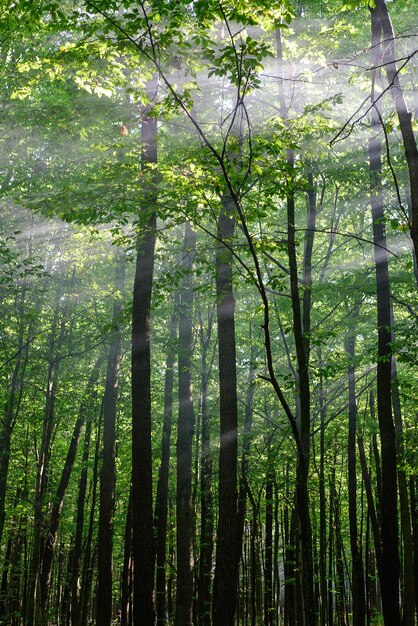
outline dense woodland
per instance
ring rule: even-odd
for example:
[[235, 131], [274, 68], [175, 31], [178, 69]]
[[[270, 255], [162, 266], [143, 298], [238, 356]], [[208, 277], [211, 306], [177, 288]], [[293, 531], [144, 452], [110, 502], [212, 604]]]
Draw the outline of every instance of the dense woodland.
[[418, 156], [416, 138], [418, 123], [418, 5], [416, 0], [19, 0], [1, 2], [0, 53], [0, 381], [0, 625], [23, 626], [155, 626], [415, 626], [417, 618], [418, 582]]

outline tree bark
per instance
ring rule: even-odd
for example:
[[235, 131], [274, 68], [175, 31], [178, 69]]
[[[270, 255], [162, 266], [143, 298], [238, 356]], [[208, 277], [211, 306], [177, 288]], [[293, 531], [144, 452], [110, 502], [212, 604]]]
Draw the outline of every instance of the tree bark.
[[47, 376], [45, 409], [43, 423], [41, 444], [38, 459], [34, 503], [34, 521], [32, 555], [31, 565], [29, 575], [29, 586], [27, 620], [27, 626], [32, 626], [36, 623], [42, 624], [45, 616], [42, 615], [42, 606], [39, 588], [40, 567], [42, 560], [42, 548], [44, 536], [44, 508], [49, 472], [50, 449], [55, 419], [55, 405], [60, 363], [60, 352], [64, 340], [66, 316], [65, 311], [61, 311], [60, 305], [61, 291], [59, 290], [56, 297], [55, 308], [50, 338], [48, 361], [48, 372]]
[[[346, 340], [346, 351], [349, 359], [348, 365], [349, 423], [348, 446], [348, 486], [350, 543], [352, 567], [352, 614], [353, 626], [364, 626], [366, 613], [364, 575], [363, 565], [357, 525], [357, 486], [356, 451], [357, 407], [355, 381], [355, 368], [354, 364], [355, 350], [355, 340], [356, 332], [355, 325]], [[358, 317], [359, 307], [355, 308], [354, 319]]]
[[[381, 587], [383, 614], [386, 626], [400, 626], [399, 595], [399, 570], [397, 498], [397, 453], [395, 432], [392, 414], [391, 379], [391, 326], [389, 276], [385, 229], [383, 221], [384, 215], [381, 185], [382, 157], [381, 141], [379, 135], [381, 117], [380, 102], [375, 102], [375, 85], [379, 80], [379, 70], [374, 70], [372, 74], [372, 84], [371, 101], [373, 105], [371, 119], [373, 134], [369, 142], [370, 175], [371, 183], [371, 206], [372, 210], [374, 250], [376, 270], [378, 343], [377, 386], [377, 407], [381, 446], [382, 470], [381, 527], [382, 553], [382, 572]], [[377, 8], [371, 8], [371, 36], [372, 62], [375, 66], [380, 63], [381, 29]]]
[[24, 343], [24, 308], [27, 285], [24, 281], [20, 295], [18, 308], [19, 326], [17, 342], [17, 355], [12, 374], [4, 413], [4, 417], [1, 421], [0, 436], [0, 544], [2, 539], [5, 519], [5, 503], [10, 456], [12, 434], [16, 421], [23, 391], [24, 379], [28, 357], [29, 342]]
[[[43, 616], [46, 616], [51, 579], [52, 569], [60, 520], [69, 481], [72, 473], [83, 426], [86, 418], [87, 406], [84, 400], [80, 407], [79, 416], [74, 427], [64, 466], [54, 500], [50, 516], [48, 532], [47, 536], [42, 548], [42, 561], [40, 567], [40, 590]], [[94, 365], [93, 370], [87, 385], [86, 396], [92, 392], [97, 382], [102, 361], [100, 356]]]
[[[319, 531], [320, 535], [319, 541], [320, 543], [319, 550], [320, 598], [320, 626], [326, 626], [327, 612], [327, 573], [326, 569], [327, 557], [327, 541], [326, 518], [326, 503], [325, 480], [325, 421], [326, 415], [324, 386], [322, 373], [320, 373], [319, 394], [320, 433], [320, 455], [319, 478], [319, 485], [320, 527]], [[321, 362], [321, 357], [319, 354], [319, 359]]]
[[[310, 394], [309, 371], [309, 341], [303, 329], [302, 312], [298, 284], [295, 231], [295, 202], [293, 190], [290, 188], [287, 193], [287, 211], [288, 251], [294, 335], [297, 359], [298, 396], [300, 404], [300, 419], [299, 430], [301, 446], [299, 450], [296, 477], [296, 487], [297, 509], [300, 522], [301, 546], [302, 582], [303, 594], [302, 601], [307, 626], [315, 626], [315, 613], [312, 546], [312, 530], [309, 506], [309, 493], [308, 489], [310, 446]], [[288, 162], [289, 170], [293, 173], [294, 165], [294, 155], [292, 150], [288, 150]]]
[[131, 599], [130, 596], [130, 582], [132, 567], [132, 534], [133, 530], [132, 525], [132, 491], [130, 490], [125, 526], [124, 539], [124, 555], [121, 586], [121, 626], [128, 626], [129, 622], [129, 608]]
[[87, 534], [85, 544], [85, 552], [84, 550], [79, 605], [79, 626], [87, 626], [88, 616], [90, 605], [94, 566], [97, 554], [97, 543], [93, 542], [93, 537], [95, 522], [95, 515], [97, 495], [99, 454], [101, 442], [101, 427], [103, 408], [102, 406], [96, 436], [96, 444], [94, 454], [94, 460], [91, 484], [91, 501]]
[[[132, 359], [131, 363], [132, 381], [132, 476], [134, 585], [133, 620], [134, 626], [154, 626], [155, 618], [153, 595], [154, 579], [153, 513], [152, 490], [152, 456], [151, 439], [152, 427], [151, 404], [151, 365], [150, 332], [151, 328], [150, 311], [153, 279], [156, 220], [155, 206], [157, 199], [156, 178], [152, 168], [157, 162], [157, 119], [148, 115], [150, 109], [146, 108], [143, 114], [141, 133], [142, 147], [141, 165], [143, 173], [151, 178], [146, 191], [142, 210], [144, 229], [137, 244], [137, 253], [133, 297], [132, 324]], [[151, 100], [155, 95], [155, 79], [148, 82], [148, 90]]]
[[[90, 378], [91, 386], [86, 397], [87, 403], [83, 408], [86, 412], [86, 426], [84, 438], [82, 461], [82, 467], [78, 487], [77, 508], [75, 528], [75, 534], [70, 569], [71, 575], [70, 588], [70, 606], [71, 622], [72, 626], [79, 626], [79, 620], [80, 616], [79, 609], [80, 581], [80, 568], [82, 552], [82, 544], [84, 520], [85, 502], [87, 489], [88, 469], [88, 464], [93, 415], [93, 403], [97, 396], [97, 390], [95, 386], [97, 379]], [[96, 362], [95, 370], [98, 377], [101, 362]]]
[[410, 489], [411, 511], [411, 517], [413, 536], [413, 549], [414, 572], [415, 594], [416, 604], [417, 620], [418, 618], [418, 485], [416, 476], [410, 476]]
[[120, 318], [122, 310], [121, 294], [125, 281], [125, 265], [124, 252], [115, 251], [115, 289], [117, 294], [114, 300], [112, 319], [112, 329], [107, 364], [107, 370], [103, 409], [103, 456], [100, 480], [98, 546], [97, 623], [105, 626], [109, 626], [112, 618], [112, 567], [114, 496], [116, 480], [115, 471], [115, 446], [117, 401], [119, 382], [119, 375], [121, 352], [121, 327]]
[[175, 626], [192, 626], [193, 614], [192, 615], [193, 583], [192, 569], [193, 565], [193, 520], [192, 497], [192, 446], [195, 420], [193, 402], [192, 360], [193, 338], [193, 285], [192, 270], [196, 244], [196, 235], [187, 221], [184, 239], [184, 248], [182, 265], [183, 276], [180, 289], [178, 378], [179, 390], [179, 406], [177, 436], [177, 484], [176, 505], [177, 547], [176, 551], [177, 559], [177, 576]]
[[157, 488], [154, 522], [156, 537], [156, 602], [157, 624], [166, 625], [166, 556], [167, 534], [168, 499], [169, 472], [172, 422], [173, 400], [174, 367], [176, 356], [176, 348], [178, 321], [178, 299], [174, 298], [174, 305], [175, 309], [172, 315], [171, 320], [168, 350], [165, 372], [164, 393], [164, 415], [161, 451], [161, 458]]
[[264, 576], [264, 626], [274, 626], [273, 583], [273, 490], [275, 477], [273, 464], [274, 460], [272, 454], [270, 446], [269, 445], [268, 456], [268, 466], [266, 480], [265, 496], [266, 500], [265, 519], [265, 553]]
[[[402, 626], [414, 626], [415, 620], [415, 605], [416, 601], [414, 583], [413, 542], [408, 487], [406, 472], [404, 468], [405, 456], [404, 441], [401, 406], [397, 376], [396, 358], [393, 354], [392, 359], [392, 398], [399, 465], [398, 466], [399, 499], [400, 505], [400, 521], [402, 533], [403, 545], [403, 577], [402, 600]], [[392, 333], [392, 341], [395, 340], [394, 330]]]
[[235, 302], [233, 293], [232, 274], [233, 261], [232, 252], [223, 242], [231, 245], [235, 225], [234, 214], [235, 204], [229, 196], [224, 196], [223, 205], [218, 222], [218, 235], [219, 241], [216, 251], [216, 279], [219, 356], [220, 422], [219, 487], [219, 514], [217, 532], [216, 559], [213, 592], [212, 621], [218, 626], [234, 626], [238, 578], [237, 547], [237, 482], [238, 426], [235, 324], [234, 314]]
[[200, 320], [201, 373], [200, 407], [201, 413], [201, 472], [200, 476], [201, 516], [200, 543], [199, 574], [198, 601], [198, 616], [199, 626], [211, 626], [211, 615], [210, 611], [211, 605], [211, 585], [214, 523], [212, 481], [212, 460], [210, 446], [210, 417], [207, 405], [207, 400], [209, 377], [208, 350], [212, 333], [213, 311], [208, 313], [206, 334], [202, 320]]
[[383, 36], [382, 55], [376, 58], [375, 65], [382, 64], [385, 68], [390, 92], [392, 96], [400, 127], [409, 175], [411, 210], [411, 220], [409, 226], [415, 253], [415, 258], [418, 259], [418, 152], [412, 122], [412, 114], [407, 107], [396, 64], [395, 41], [396, 37], [385, 0], [376, 0], [375, 19], [379, 21]]

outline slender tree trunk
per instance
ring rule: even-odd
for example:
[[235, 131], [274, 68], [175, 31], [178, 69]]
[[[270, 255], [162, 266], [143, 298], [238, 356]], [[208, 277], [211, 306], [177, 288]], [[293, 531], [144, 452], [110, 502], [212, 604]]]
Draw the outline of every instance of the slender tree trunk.
[[343, 550], [341, 532], [341, 510], [340, 499], [336, 489], [335, 480], [335, 468], [333, 468], [332, 480], [333, 498], [332, 497], [334, 507], [333, 516], [334, 525], [335, 547], [336, 577], [335, 587], [336, 599], [335, 598], [336, 615], [338, 622], [338, 626], [347, 626], [345, 610], [345, 580], [344, 571]]
[[274, 538], [273, 566], [274, 570], [274, 581], [273, 586], [274, 590], [273, 599], [273, 626], [275, 626], [281, 623], [281, 579], [279, 567], [279, 551], [280, 531], [279, 508], [278, 485], [275, 477], [274, 486], [274, 523], [275, 527]]
[[320, 373], [319, 394], [320, 432], [320, 455], [319, 478], [320, 531], [319, 564], [320, 586], [320, 626], [326, 626], [327, 610], [327, 574], [326, 570], [327, 554], [326, 510], [325, 475], [325, 419], [326, 415], [325, 402], [325, 397], [322, 372]]
[[[334, 593], [333, 582], [334, 578], [333, 574], [334, 556], [335, 533], [334, 532], [334, 500], [335, 490], [334, 490], [332, 478], [330, 478], [329, 485], [329, 526], [328, 549], [328, 600], [327, 604], [328, 608], [328, 626], [334, 626]], [[334, 464], [335, 466], [335, 459]]]
[[416, 603], [417, 621], [418, 619], [418, 491], [418, 484], [416, 476], [410, 476], [410, 489], [411, 511], [411, 517], [413, 536], [413, 550], [414, 572], [415, 594]]
[[[178, 313], [175, 309], [172, 315], [171, 321], [168, 351], [165, 372], [164, 395], [164, 416], [160, 466], [157, 487], [155, 511], [156, 555], [156, 599], [157, 625], [166, 625], [166, 563], [168, 496], [169, 471], [173, 404], [173, 393], [174, 367], [176, 355], [176, 346], [178, 322]], [[174, 307], [177, 308], [178, 304], [177, 298], [175, 298]]]
[[[402, 606], [402, 626], [414, 626], [415, 607], [416, 603], [414, 583], [413, 542], [410, 506], [407, 477], [404, 467], [405, 453], [401, 406], [398, 383], [396, 358], [394, 354], [392, 357], [392, 398], [399, 465], [398, 470], [399, 496], [400, 506], [400, 518], [403, 542], [403, 584], [402, 595], [403, 599]], [[392, 341], [395, 341], [395, 337], [393, 317], [393, 306], [391, 301]]]
[[175, 626], [192, 626], [193, 576], [192, 578], [193, 558], [192, 462], [192, 446], [195, 420], [193, 402], [192, 360], [193, 338], [193, 326], [192, 322], [193, 308], [193, 287], [192, 270], [196, 244], [196, 235], [187, 221], [184, 242], [184, 253], [182, 267], [184, 274], [180, 290], [178, 375], [179, 387], [179, 403], [177, 449], [177, 486], [176, 509], [177, 543], [177, 578]]
[[412, 114], [407, 107], [396, 63], [395, 42], [395, 34], [385, 0], [376, 0], [375, 21], [379, 20], [383, 38], [382, 54], [376, 65], [381, 64], [385, 69], [389, 86], [389, 90], [392, 96], [400, 127], [408, 170], [410, 187], [411, 213], [410, 231], [415, 253], [415, 258], [418, 259], [418, 152], [412, 122]]
[[[46, 623], [46, 616], [51, 579], [52, 568], [59, 526], [64, 500], [74, 464], [83, 426], [86, 418], [86, 405], [84, 400], [81, 405], [78, 418], [74, 427], [72, 436], [58, 487], [56, 493], [50, 516], [48, 533], [42, 549], [42, 557], [40, 577], [40, 588], [43, 617]], [[93, 370], [87, 385], [86, 394], [90, 393], [97, 382], [102, 361], [100, 356], [94, 365]]]
[[[296, 562], [295, 545], [296, 541], [295, 530], [295, 512], [286, 506], [284, 512], [284, 559], [285, 591], [285, 603], [284, 607], [285, 613], [285, 626], [295, 626], [295, 576]], [[286, 501], [289, 501], [290, 497], [289, 470], [289, 465], [287, 465], [286, 472]]]
[[71, 622], [72, 626], [79, 626], [80, 564], [81, 564], [85, 503], [87, 488], [89, 451], [94, 407], [94, 403], [97, 398], [97, 392], [96, 385], [101, 363], [97, 361], [94, 370], [95, 378], [92, 376], [89, 382], [89, 388], [87, 394], [86, 403], [83, 409], [86, 413], [86, 426], [84, 440], [82, 460], [82, 468], [78, 487], [77, 508], [75, 528], [75, 534], [70, 569], [71, 573], [70, 592], [70, 606]]
[[234, 232], [235, 221], [233, 215], [235, 204], [229, 196], [225, 196], [218, 224], [218, 236], [220, 240], [216, 253], [216, 278], [219, 357], [220, 417], [219, 493], [219, 513], [217, 533], [216, 560], [213, 593], [212, 620], [215, 626], [234, 626], [238, 582], [237, 539], [237, 486], [238, 422], [236, 356], [234, 311], [235, 303], [233, 294], [232, 273], [233, 259], [231, 250], [222, 244], [224, 240], [230, 246]]
[[121, 626], [128, 626], [129, 620], [129, 609], [131, 597], [130, 586], [130, 581], [132, 566], [132, 534], [133, 530], [132, 525], [132, 491], [130, 491], [125, 525], [124, 542], [124, 557], [122, 573], [121, 590]]
[[251, 556], [250, 569], [251, 574], [250, 581], [251, 603], [251, 626], [256, 626], [258, 617], [260, 615], [258, 599], [258, 572], [259, 566], [258, 543], [259, 527], [258, 523], [259, 507], [259, 503], [254, 499], [253, 495], [249, 492], [252, 508], [252, 517], [250, 533], [250, 558]]
[[[41, 599], [39, 589], [40, 568], [42, 560], [42, 547], [44, 535], [44, 508], [48, 479], [51, 442], [55, 420], [55, 404], [60, 361], [60, 351], [64, 339], [65, 327], [65, 311], [60, 312], [60, 303], [61, 291], [57, 295], [50, 339], [45, 409], [43, 423], [41, 444], [38, 459], [34, 503], [34, 517], [32, 557], [29, 575], [29, 590], [27, 620], [27, 626], [33, 626], [43, 622]], [[59, 327], [58, 336], [56, 336], [58, 325]], [[60, 315], [63, 316], [59, 324]]]
[[[404, 466], [405, 456], [404, 441], [401, 406], [397, 375], [396, 358], [393, 354], [391, 367], [392, 383], [392, 398], [397, 446], [398, 460], [399, 458], [398, 473], [400, 512], [400, 519], [403, 543], [403, 563], [402, 626], [414, 626], [415, 620], [415, 605], [416, 601], [414, 583], [413, 542], [408, 485], [406, 473]], [[393, 309], [391, 303], [392, 333], [392, 341], [395, 341], [395, 334], [393, 328]]]
[[[352, 614], [353, 626], [364, 626], [366, 610], [365, 601], [365, 596], [364, 575], [361, 549], [359, 545], [359, 540], [357, 522], [357, 483], [356, 460], [356, 439], [357, 417], [357, 407], [355, 381], [355, 368], [354, 364], [355, 350], [355, 325], [346, 340], [346, 351], [349, 359], [348, 366], [349, 420], [348, 449], [348, 486], [350, 541], [352, 568]], [[358, 307], [353, 317], [357, 318], [358, 314]]]
[[100, 479], [100, 495], [98, 541], [98, 578], [97, 601], [97, 623], [103, 626], [109, 626], [112, 618], [112, 585], [113, 573], [112, 568], [114, 499], [116, 478], [115, 473], [115, 440], [117, 401], [119, 382], [119, 375], [121, 352], [121, 336], [120, 317], [122, 310], [121, 294], [125, 281], [125, 261], [123, 252], [117, 251], [115, 255], [115, 288], [117, 295], [114, 301], [112, 319], [112, 331], [108, 356], [106, 381], [103, 408], [103, 458]]
[[264, 575], [264, 626], [274, 626], [273, 584], [273, 497], [274, 479], [275, 481], [272, 452], [269, 445], [268, 458], [268, 466], [266, 480], [266, 487], [265, 491], [266, 495], [265, 526], [265, 552]]
[[93, 571], [97, 553], [97, 543], [93, 542], [98, 481], [98, 473], [99, 453], [101, 442], [101, 426], [103, 406], [99, 418], [99, 424], [97, 429], [93, 468], [91, 484], [92, 490], [88, 527], [83, 558], [83, 562], [79, 606], [79, 626], [87, 626], [88, 614], [90, 606]]
[[[155, 618], [153, 595], [154, 579], [153, 507], [152, 496], [152, 460], [151, 437], [152, 428], [151, 409], [151, 368], [150, 335], [151, 326], [150, 311], [153, 277], [156, 222], [155, 208], [157, 197], [156, 178], [152, 168], [157, 162], [157, 119], [149, 116], [146, 108], [142, 121], [142, 170], [145, 176], [150, 178], [146, 192], [142, 212], [143, 225], [144, 231], [141, 235], [137, 245], [137, 255], [134, 284], [132, 319], [132, 476], [134, 585], [133, 622], [135, 626], [154, 626]], [[156, 81], [151, 80], [147, 86], [151, 100], [155, 97]]]
[[[250, 353], [249, 376], [246, 399], [245, 409], [243, 438], [241, 460], [241, 467], [239, 485], [237, 519], [237, 545], [242, 546], [244, 532], [248, 485], [248, 472], [249, 456], [251, 441], [251, 436], [253, 417], [253, 401], [255, 389], [255, 370], [254, 363], [255, 357], [253, 344], [251, 346]], [[237, 550], [237, 562], [241, 557], [241, 550]], [[249, 333], [252, 342], [252, 329], [250, 325]]]
[[19, 326], [17, 342], [17, 355], [11, 378], [10, 386], [4, 412], [4, 416], [1, 420], [0, 435], [0, 545], [2, 540], [5, 518], [5, 501], [10, 458], [11, 440], [12, 434], [16, 421], [23, 391], [24, 379], [28, 356], [29, 341], [24, 347], [24, 310], [26, 290], [27, 286], [25, 282], [22, 288], [19, 300], [18, 312], [19, 320]]
[[199, 577], [198, 600], [198, 616], [199, 626], [211, 626], [210, 599], [213, 547], [213, 532], [214, 526], [212, 480], [212, 459], [210, 447], [210, 417], [207, 405], [207, 400], [209, 377], [208, 350], [212, 333], [213, 312], [209, 312], [208, 317], [206, 333], [201, 319], [200, 324], [201, 372], [200, 406], [201, 412], [201, 472], [200, 476], [201, 494], [201, 519], [200, 542]]
[[[379, 71], [374, 69], [371, 100], [374, 105], [372, 109], [372, 136], [369, 142], [369, 149], [371, 188], [371, 202], [373, 225], [374, 252], [375, 256], [377, 289], [378, 344], [377, 385], [377, 404], [381, 446], [382, 468], [381, 529], [382, 549], [382, 573], [381, 586], [382, 602], [385, 626], [400, 626], [399, 595], [399, 568], [397, 498], [397, 455], [395, 431], [392, 415], [391, 380], [391, 334], [390, 297], [388, 263], [385, 232], [382, 190], [381, 185], [382, 157], [381, 139], [378, 135], [381, 125], [381, 102], [375, 102], [375, 84], [379, 79]], [[376, 66], [380, 63], [381, 29], [376, 8], [370, 8], [372, 35], [371, 39], [372, 63]]]
[[[289, 190], [287, 198], [288, 252], [292, 301], [293, 325], [298, 367], [298, 394], [300, 405], [300, 423], [299, 427], [301, 447], [299, 452], [296, 476], [296, 487], [297, 509], [300, 522], [301, 545], [302, 583], [303, 593], [302, 601], [307, 626], [315, 626], [315, 611], [313, 573], [312, 542], [312, 530], [309, 505], [308, 479], [309, 475], [310, 439], [310, 401], [309, 364], [309, 344], [303, 330], [301, 305], [300, 301], [297, 270], [295, 231], [295, 203], [293, 191]], [[294, 163], [294, 155], [292, 150], [288, 150], [288, 164], [291, 171], [293, 171]]]
[[371, 524], [376, 557], [380, 580], [382, 562], [381, 547], [380, 530], [373, 497], [372, 484], [370, 474], [367, 465], [363, 439], [358, 436], [358, 447], [363, 480], [365, 487], [368, 509], [368, 514]]

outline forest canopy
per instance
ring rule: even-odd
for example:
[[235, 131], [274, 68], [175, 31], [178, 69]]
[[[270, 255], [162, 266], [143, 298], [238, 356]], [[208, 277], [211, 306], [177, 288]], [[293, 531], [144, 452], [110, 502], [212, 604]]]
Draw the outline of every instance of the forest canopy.
[[0, 625], [15, 626], [338, 626], [415, 626], [418, 615], [418, 189], [417, 0], [62, 0], [18, 0], [0, 5], [0, 367]]

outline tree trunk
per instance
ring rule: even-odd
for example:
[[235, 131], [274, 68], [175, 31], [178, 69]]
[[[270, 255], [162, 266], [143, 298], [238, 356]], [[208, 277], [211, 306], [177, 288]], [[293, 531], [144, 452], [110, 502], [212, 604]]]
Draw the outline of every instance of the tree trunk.
[[371, 524], [377, 562], [378, 566], [379, 578], [380, 580], [382, 559], [381, 554], [381, 547], [380, 530], [374, 502], [370, 474], [368, 470], [363, 440], [361, 437], [358, 437], [358, 447], [363, 480], [365, 487], [368, 509], [368, 514]]
[[176, 513], [177, 541], [176, 551], [177, 559], [177, 577], [175, 626], [192, 626], [192, 620], [193, 578], [192, 574], [193, 562], [193, 521], [192, 498], [192, 446], [195, 420], [193, 402], [192, 360], [193, 338], [193, 279], [191, 274], [196, 250], [196, 235], [187, 221], [185, 231], [182, 269], [184, 273], [180, 290], [179, 329], [178, 381], [179, 387], [179, 403], [177, 448], [177, 480]]
[[[334, 596], [333, 583], [334, 545], [335, 541], [334, 524], [334, 490], [331, 477], [329, 483], [329, 526], [328, 549], [328, 598], [327, 602], [328, 616], [328, 626], [334, 626]], [[334, 464], [335, 466], [335, 459]]]
[[410, 476], [410, 489], [411, 511], [411, 516], [413, 535], [413, 548], [414, 572], [415, 594], [416, 604], [417, 620], [418, 618], [418, 498], [417, 487], [418, 485], [416, 476]]
[[[84, 520], [85, 502], [87, 489], [88, 467], [89, 452], [93, 417], [93, 403], [97, 396], [97, 390], [95, 387], [97, 380], [91, 379], [91, 387], [88, 393], [87, 402], [85, 406], [86, 416], [86, 426], [84, 440], [82, 460], [82, 468], [78, 487], [77, 508], [75, 528], [75, 534], [70, 569], [71, 574], [70, 591], [70, 606], [71, 622], [72, 626], [79, 626], [79, 620], [80, 568], [82, 552], [82, 544]], [[101, 363], [96, 362], [95, 370], [98, 376]]]
[[415, 253], [415, 258], [418, 259], [418, 152], [412, 122], [412, 113], [408, 111], [400, 81], [399, 72], [396, 65], [395, 40], [395, 35], [385, 0], [376, 0], [375, 21], [379, 20], [384, 42], [381, 55], [375, 57], [375, 65], [381, 64], [385, 68], [390, 92], [392, 96], [400, 127], [408, 170], [410, 187], [411, 214], [410, 231]]
[[[415, 620], [415, 601], [413, 550], [413, 542], [407, 478], [405, 468], [404, 470], [405, 456], [403, 426], [397, 374], [396, 358], [393, 354], [391, 366], [392, 386], [392, 398], [398, 457], [399, 462], [398, 469], [399, 496], [400, 508], [400, 519], [403, 543], [403, 568], [402, 611], [402, 626], [414, 626]], [[392, 341], [395, 341], [395, 334], [393, 328], [393, 308], [391, 302], [392, 336]]]
[[[374, 250], [376, 269], [377, 298], [378, 348], [377, 381], [377, 405], [381, 446], [382, 471], [381, 528], [382, 550], [382, 570], [381, 587], [383, 614], [386, 626], [400, 626], [399, 597], [399, 570], [397, 498], [397, 455], [395, 431], [392, 415], [391, 380], [391, 334], [390, 297], [388, 263], [385, 234], [383, 200], [381, 187], [382, 153], [381, 142], [378, 134], [381, 128], [381, 102], [375, 102], [375, 85], [379, 80], [379, 71], [374, 69], [372, 77], [372, 87], [371, 100], [373, 105], [371, 119], [373, 134], [369, 142], [369, 150]], [[381, 29], [376, 8], [371, 8], [371, 34], [372, 64], [376, 66], [381, 62], [380, 48], [381, 44]]]
[[[64, 500], [74, 464], [83, 426], [85, 421], [87, 408], [84, 400], [81, 405], [78, 418], [74, 427], [72, 436], [58, 487], [56, 493], [50, 517], [48, 532], [47, 536], [42, 548], [42, 557], [40, 577], [40, 590], [43, 616], [46, 616], [51, 579], [52, 568], [58, 531]], [[87, 385], [86, 395], [92, 392], [98, 378], [102, 361], [100, 356], [94, 365], [93, 370]]]
[[[164, 415], [161, 454], [161, 460], [157, 488], [154, 523], [156, 538], [156, 601], [157, 625], [166, 625], [166, 556], [167, 534], [168, 494], [171, 436], [173, 401], [174, 363], [175, 365], [178, 318], [178, 312], [175, 310], [172, 315], [170, 329], [169, 341], [165, 372], [164, 395]], [[174, 303], [175, 309], [179, 305], [176, 297]]]
[[268, 466], [266, 480], [266, 486], [265, 490], [266, 496], [265, 525], [265, 552], [264, 575], [264, 626], [274, 626], [273, 584], [273, 504], [274, 470], [273, 464], [274, 460], [272, 454], [270, 445], [269, 447], [268, 454]]
[[114, 301], [112, 319], [112, 330], [108, 355], [106, 380], [103, 409], [103, 457], [100, 480], [98, 543], [98, 578], [97, 601], [97, 623], [103, 626], [109, 626], [112, 618], [112, 561], [113, 539], [114, 496], [116, 479], [115, 474], [115, 439], [117, 400], [119, 383], [119, 375], [121, 352], [121, 335], [120, 318], [122, 310], [121, 294], [125, 281], [125, 261], [123, 252], [117, 251], [115, 255], [115, 288], [117, 295]]
[[210, 596], [212, 567], [214, 518], [213, 511], [212, 473], [212, 460], [210, 446], [210, 417], [207, 405], [207, 398], [209, 378], [208, 350], [212, 332], [213, 312], [208, 312], [206, 335], [205, 333], [202, 320], [200, 320], [201, 373], [200, 407], [201, 413], [201, 472], [200, 476], [201, 494], [201, 518], [199, 572], [198, 605], [198, 616], [199, 626], [211, 626], [211, 618], [210, 609], [211, 605]]
[[228, 246], [232, 244], [235, 222], [233, 215], [235, 206], [231, 198], [225, 195], [218, 223], [218, 236], [220, 240], [216, 250], [216, 278], [219, 357], [220, 421], [219, 486], [219, 513], [217, 533], [216, 560], [213, 593], [212, 620], [215, 626], [234, 626], [238, 580], [237, 543], [237, 465], [238, 443], [237, 438], [238, 430], [237, 388], [235, 329], [234, 313], [235, 303], [233, 293], [232, 274], [233, 260], [232, 251]]
[[[29, 590], [27, 620], [27, 626], [33, 626], [37, 624], [41, 624], [46, 616], [42, 616], [42, 607], [39, 586], [40, 567], [42, 560], [42, 547], [44, 536], [44, 508], [49, 472], [50, 449], [55, 419], [55, 403], [60, 361], [60, 351], [63, 343], [65, 330], [65, 311], [60, 310], [61, 290], [57, 294], [50, 338], [45, 408], [43, 423], [41, 444], [38, 459], [34, 503], [34, 514], [32, 560], [29, 575]], [[58, 336], [56, 336], [58, 325], [59, 327]]]
[[92, 488], [91, 502], [89, 518], [88, 529], [85, 544], [85, 550], [83, 560], [79, 606], [79, 626], [87, 626], [88, 614], [90, 606], [91, 593], [93, 574], [93, 570], [97, 552], [97, 543], [93, 543], [93, 537], [95, 522], [95, 514], [97, 494], [99, 453], [101, 442], [101, 430], [102, 412], [101, 412], [97, 429], [92, 478], [91, 482]]
[[[353, 626], [364, 626], [366, 613], [365, 596], [364, 575], [361, 550], [359, 542], [357, 523], [357, 483], [356, 460], [356, 444], [357, 410], [354, 357], [355, 357], [355, 325], [346, 340], [346, 351], [349, 359], [348, 364], [349, 423], [348, 446], [348, 485], [350, 542], [352, 566], [352, 614]], [[354, 317], [358, 318], [359, 307], [356, 306]]]
[[[320, 592], [320, 626], [326, 626], [327, 612], [327, 574], [326, 570], [327, 554], [326, 506], [325, 477], [325, 419], [326, 415], [325, 402], [325, 397], [322, 372], [320, 373], [319, 394], [320, 433], [320, 455], [319, 478], [319, 485], [320, 527], [319, 531], [320, 535], [319, 558]], [[321, 355], [319, 359], [321, 362]]]
[[121, 626], [128, 626], [129, 622], [130, 591], [130, 582], [132, 567], [132, 534], [133, 530], [132, 525], [132, 491], [130, 491], [125, 525], [124, 540], [124, 555], [121, 586]]
[[[295, 202], [293, 190], [289, 189], [286, 200], [287, 204], [288, 251], [294, 334], [298, 368], [298, 396], [300, 404], [300, 422], [299, 429], [301, 446], [299, 450], [296, 477], [296, 487], [297, 509], [300, 522], [302, 579], [302, 592], [303, 610], [306, 621], [306, 626], [315, 626], [315, 613], [312, 546], [312, 529], [310, 516], [308, 483], [309, 473], [310, 441], [310, 396], [309, 369], [309, 342], [304, 333], [298, 283], [295, 234]], [[294, 155], [292, 150], [288, 150], [288, 163], [290, 171], [293, 172], [294, 166]]]
[[27, 284], [24, 281], [19, 300], [18, 314], [19, 318], [19, 326], [17, 344], [17, 355], [11, 378], [10, 386], [4, 412], [4, 416], [1, 421], [0, 436], [0, 545], [2, 540], [5, 518], [5, 502], [10, 456], [11, 440], [12, 434], [16, 421], [23, 391], [24, 379], [28, 356], [29, 341], [24, 347], [24, 307]]
[[[152, 460], [151, 437], [152, 430], [151, 395], [150, 311], [153, 277], [156, 222], [155, 204], [157, 199], [156, 176], [151, 167], [157, 163], [157, 119], [148, 115], [149, 110], [145, 109], [142, 121], [142, 154], [141, 165], [143, 173], [150, 178], [146, 191], [142, 210], [144, 229], [137, 244], [137, 253], [133, 297], [132, 324], [132, 473], [134, 589], [133, 618], [134, 626], [154, 626], [155, 618], [153, 595], [154, 577], [153, 509], [152, 494]], [[148, 90], [151, 100], [155, 97], [155, 79], [148, 82]]]

